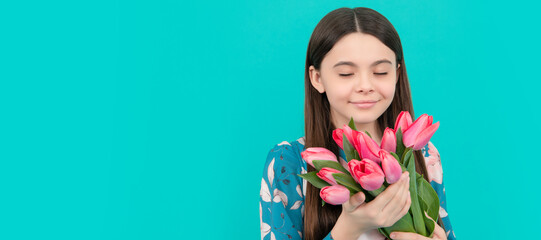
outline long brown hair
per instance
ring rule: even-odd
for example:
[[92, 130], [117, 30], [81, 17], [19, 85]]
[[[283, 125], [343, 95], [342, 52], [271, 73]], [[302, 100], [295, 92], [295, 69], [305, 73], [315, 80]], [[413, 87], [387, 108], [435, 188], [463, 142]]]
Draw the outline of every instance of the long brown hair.
[[[389, 107], [377, 120], [381, 137], [386, 127], [394, 127], [394, 122], [401, 111], [407, 111], [415, 118], [401, 42], [398, 34], [394, 27], [383, 15], [369, 8], [357, 7], [359, 8], [340, 8], [332, 11], [322, 18], [315, 28], [310, 39], [307, 52], [305, 71], [305, 147], [325, 147], [339, 156], [339, 147], [332, 139], [332, 131], [337, 128], [331, 121], [330, 105], [325, 92], [320, 94], [310, 83], [309, 67], [313, 65], [318, 71], [324, 57], [332, 48], [337, 41], [347, 34], [357, 32], [373, 35], [394, 52], [396, 56], [396, 62], [400, 64], [397, 84], [393, 100]], [[332, 229], [342, 211], [342, 206], [326, 204], [322, 207], [318, 188], [308, 182], [305, 203], [304, 226], [304, 240], [319, 240], [324, 238]], [[426, 166], [421, 150], [414, 151], [416, 162], [416, 172], [421, 173], [428, 182]], [[309, 165], [307, 171], [316, 171], [313, 167]], [[437, 224], [444, 228], [440, 217]]]

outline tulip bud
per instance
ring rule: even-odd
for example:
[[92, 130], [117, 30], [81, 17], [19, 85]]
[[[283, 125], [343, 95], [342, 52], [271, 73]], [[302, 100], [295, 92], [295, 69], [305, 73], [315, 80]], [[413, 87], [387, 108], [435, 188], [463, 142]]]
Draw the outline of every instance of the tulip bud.
[[322, 179], [328, 183], [332, 185], [337, 185], [337, 183], [333, 176], [331, 175], [334, 173], [343, 173], [340, 171], [332, 168], [324, 167], [316, 173], [317, 176]]
[[386, 179], [389, 184], [392, 184], [396, 182], [400, 179], [402, 173], [402, 169], [399, 163], [395, 157], [385, 150], [383, 148], [379, 153], [380, 158], [382, 162], [382, 169], [385, 174]]
[[383, 135], [381, 145], [381, 149], [384, 149], [389, 152], [395, 152], [396, 150], [396, 137], [395, 132], [394, 130], [390, 128], [386, 128]]
[[379, 154], [380, 147], [379, 146], [372, 138], [365, 133], [360, 131], [357, 137], [358, 144], [357, 146], [357, 150], [360, 154], [362, 158], [366, 158], [372, 160], [377, 163], [380, 163]]
[[354, 147], [358, 144], [357, 141], [357, 137], [359, 133], [359, 132], [352, 129], [346, 124], [343, 127], [343, 132], [346, 136], [346, 137], [350, 144]]
[[403, 141], [405, 146], [411, 148], [415, 150], [419, 150], [423, 148], [428, 142], [439, 126], [439, 122], [432, 124], [432, 116], [428, 116], [427, 114], [422, 114], [419, 118], [415, 120], [412, 124], [403, 134]]
[[323, 187], [320, 191], [320, 197], [326, 202], [332, 205], [340, 205], [348, 201], [350, 197], [350, 192], [346, 187], [339, 185], [332, 185], [334, 186], [329, 186]]
[[348, 167], [351, 174], [354, 179], [360, 184], [362, 188], [368, 191], [372, 191], [380, 188], [384, 181], [385, 175], [383, 171], [378, 164], [373, 161], [369, 159], [364, 159], [360, 161], [352, 159], [352, 160], [348, 162]]
[[326, 160], [338, 162], [337, 159], [336, 155], [329, 150], [325, 148], [319, 147], [310, 147], [312, 148], [308, 148], [302, 152], [301, 153], [301, 157], [309, 164], [314, 167], [313, 163], [311, 162], [314, 160]]
[[333, 138], [334, 140], [341, 149], [343, 149], [343, 133], [344, 133], [343, 129], [338, 128], [334, 130], [333, 131]]
[[412, 123], [412, 118], [409, 112], [407, 111], [402, 111], [398, 116], [395, 123], [395, 128], [394, 126], [395, 133], [400, 127], [403, 134]]

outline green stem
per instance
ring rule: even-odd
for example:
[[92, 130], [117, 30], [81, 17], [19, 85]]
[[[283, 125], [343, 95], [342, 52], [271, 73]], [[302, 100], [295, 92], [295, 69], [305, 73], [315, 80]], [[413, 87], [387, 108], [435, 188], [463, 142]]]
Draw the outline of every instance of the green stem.
[[422, 212], [420, 206], [417, 189], [416, 178], [417, 176], [415, 168], [415, 159], [413, 153], [413, 149], [407, 148], [405, 152], [411, 151], [410, 157], [407, 168], [409, 172], [410, 182], [411, 204], [411, 209], [413, 217], [413, 221], [416, 232], [421, 235], [426, 236], [426, 228], [424, 222], [425, 217]]

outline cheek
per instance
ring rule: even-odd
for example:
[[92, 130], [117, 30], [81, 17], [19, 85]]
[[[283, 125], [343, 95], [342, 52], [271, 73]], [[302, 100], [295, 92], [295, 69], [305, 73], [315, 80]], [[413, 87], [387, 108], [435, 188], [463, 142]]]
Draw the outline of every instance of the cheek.
[[328, 86], [327, 90], [327, 97], [328, 97], [330, 101], [335, 101], [333, 102], [338, 103], [338, 101], [343, 101], [348, 99], [350, 92], [347, 86], [345, 85], [334, 85], [332, 86]]
[[384, 96], [382, 97], [389, 99], [393, 98], [396, 88], [395, 83], [391, 81], [386, 82], [382, 83], [377, 87], [379, 88], [379, 92]]

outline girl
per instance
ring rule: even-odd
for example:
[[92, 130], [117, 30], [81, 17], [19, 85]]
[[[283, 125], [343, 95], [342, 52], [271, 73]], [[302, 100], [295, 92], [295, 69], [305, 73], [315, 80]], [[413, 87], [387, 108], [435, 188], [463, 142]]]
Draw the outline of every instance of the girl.
[[[368, 203], [364, 203], [365, 197], [362, 191], [350, 197], [349, 201], [340, 206], [326, 204], [322, 206], [318, 189], [296, 175], [316, 170], [302, 159], [300, 153], [310, 147], [324, 147], [334, 152], [340, 159], [341, 163], [345, 164], [345, 154], [332, 139], [333, 130], [347, 124], [352, 116], [358, 131], [368, 131], [376, 142], [380, 143], [386, 127], [394, 128], [394, 122], [400, 111], [408, 111], [414, 118], [414, 114], [401, 43], [398, 34], [390, 22], [383, 16], [374, 10], [366, 8], [341, 8], [328, 13], [318, 24], [313, 32], [308, 46], [305, 71], [305, 136], [295, 141], [278, 143], [269, 153], [264, 168], [260, 195], [261, 239], [304, 239], [309, 240], [332, 239], [340, 240], [359, 239], [385, 239], [376, 228], [391, 226], [407, 213], [410, 206], [409, 179], [407, 172], [403, 173], [402, 180], [389, 186], [384, 192]], [[445, 193], [443, 186], [441, 164], [437, 150], [430, 141], [423, 149], [415, 151], [417, 171], [429, 181], [438, 194], [440, 201], [440, 216], [432, 239], [455, 239], [446, 210]], [[390, 236], [394, 239], [430, 239], [414, 233], [395, 233]]]

